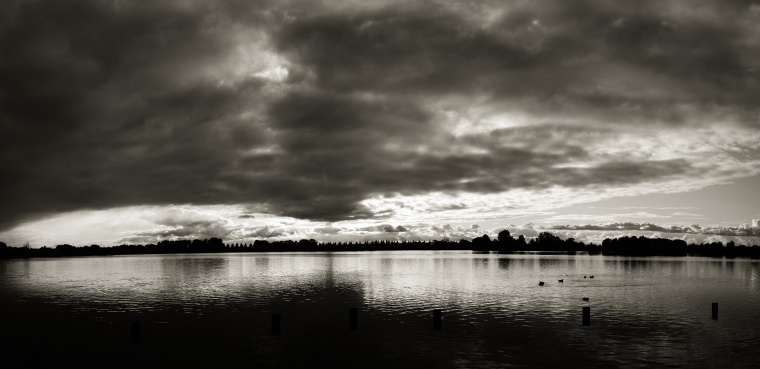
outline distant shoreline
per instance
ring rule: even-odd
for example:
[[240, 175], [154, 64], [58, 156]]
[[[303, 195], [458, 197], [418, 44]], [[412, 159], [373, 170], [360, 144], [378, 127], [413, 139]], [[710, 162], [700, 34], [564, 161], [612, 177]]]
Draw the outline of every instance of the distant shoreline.
[[78, 247], [66, 244], [50, 247], [33, 248], [27, 247], [10, 247], [0, 241], [0, 259], [15, 259], [47, 257], [94, 256], [202, 253], [249, 252], [253, 253], [292, 252], [340, 252], [363, 251], [471, 251], [477, 253], [543, 253], [572, 254], [580, 252], [592, 254], [631, 256], [691, 256], [760, 258], [760, 246], [735, 245], [732, 241], [725, 244], [720, 242], [689, 244], [682, 240], [640, 237], [624, 237], [604, 240], [601, 245], [580, 243], [571, 238], [564, 240], [548, 232], [541, 233], [537, 238], [527, 241], [521, 236], [515, 240], [508, 232], [502, 231], [497, 240], [492, 240], [486, 235], [471, 240], [449, 241], [375, 241], [334, 243], [330, 242], [320, 243], [313, 239], [296, 241], [272, 241], [258, 240], [252, 243], [224, 243], [222, 239], [160, 241], [156, 244], [140, 245], [123, 245], [108, 247], [94, 245]]

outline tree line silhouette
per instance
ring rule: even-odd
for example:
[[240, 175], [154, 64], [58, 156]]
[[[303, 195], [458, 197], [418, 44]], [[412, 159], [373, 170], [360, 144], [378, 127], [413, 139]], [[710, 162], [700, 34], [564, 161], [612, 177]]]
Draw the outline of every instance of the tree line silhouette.
[[536, 237], [528, 240], [522, 235], [515, 239], [506, 229], [498, 233], [497, 239], [493, 240], [487, 235], [468, 240], [452, 241], [447, 239], [428, 241], [374, 241], [352, 242], [318, 242], [313, 239], [275, 241], [257, 240], [252, 243], [225, 243], [219, 238], [187, 240], [166, 240], [153, 244], [142, 245], [126, 244], [109, 247], [94, 245], [78, 247], [67, 244], [50, 247], [32, 248], [27, 245], [20, 247], [11, 247], [0, 241], [0, 259], [17, 258], [76, 256], [97, 256], [151, 254], [200, 253], [241, 252], [314, 252], [432, 250], [470, 250], [476, 252], [496, 252], [501, 253], [524, 252], [556, 252], [569, 253], [586, 252], [592, 254], [637, 256], [680, 256], [745, 257], [760, 258], [760, 246], [736, 245], [732, 240], [725, 244], [719, 242], [688, 244], [684, 241], [659, 238], [635, 237], [623, 237], [604, 240], [601, 245], [579, 242], [572, 238], [563, 239], [548, 232], [542, 232]]

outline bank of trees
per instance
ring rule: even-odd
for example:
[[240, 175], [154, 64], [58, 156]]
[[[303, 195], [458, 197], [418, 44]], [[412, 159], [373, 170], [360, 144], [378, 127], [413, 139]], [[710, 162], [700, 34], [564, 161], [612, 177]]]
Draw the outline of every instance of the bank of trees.
[[515, 238], [505, 229], [493, 240], [487, 235], [468, 240], [452, 241], [447, 239], [431, 241], [374, 241], [352, 242], [321, 242], [311, 239], [277, 241], [257, 240], [252, 243], [224, 243], [222, 239], [161, 241], [157, 244], [137, 245], [121, 245], [110, 247], [103, 247], [96, 245], [77, 247], [65, 244], [52, 247], [31, 248], [27, 245], [20, 247], [11, 247], [0, 241], [0, 258], [59, 257], [64, 256], [94, 256], [152, 254], [240, 252], [321, 252], [366, 251], [430, 250], [471, 250], [477, 252], [497, 252], [502, 253], [525, 252], [559, 252], [566, 253], [587, 252], [592, 254], [642, 256], [654, 256], [658, 255], [681, 256], [689, 255], [721, 257], [760, 257], [760, 246], [738, 246], [732, 241], [725, 244], [718, 242], [695, 244], [688, 244], [682, 240], [640, 237], [622, 237], [614, 239], [605, 239], [601, 245], [582, 243], [571, 238], [563, 239], [548, 232], [543, 232], [528, 241], [521, 235]]
[[143, 254], [189, 253], [216, 252], [224, 252], [228, 250], [222, 239], [218, 238], [212, 238], [205, 240], [188, 240], [162, 241], [157, 244], [137, 245], [129, 245], [125, 244], [111, 247], [102, 247], [98, 245], [91, 245], [78, 247], [67, 244], [63, 244], [52, 247], [31, 248], [27, 245], [20, 247], [10, 247], [0, 241], [0, 258], [54, 257], [69, 256], [97, 256]]

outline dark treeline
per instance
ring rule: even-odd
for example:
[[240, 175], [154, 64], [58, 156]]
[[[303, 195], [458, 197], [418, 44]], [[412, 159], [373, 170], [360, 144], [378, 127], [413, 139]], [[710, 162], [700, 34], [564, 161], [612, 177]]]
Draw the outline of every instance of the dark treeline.
[[58, 245], [53, 248], [44, 246], [40, 248], [32, 248], [25, 246], [16, 248], [7, 246], [4, 242], [0, 242], [0, 258], [50, 257], [65, 256], [97, 256], [143, 254], [195, 253], [220, 252], [227, 252], [231, 251], [221, 238], [212, 238], [207, 240], [188, 240], [162, 241], [157, 244], [139, 245], [121, 245], [110, 247], [103, 247], [96, 245], [77, 247], [67, 244]]
[[239, 252], [329, 252], [352, 251], [444, 250], [471, 250], [477, 252], [563, 252], [567, 253], [586, 252], [593, 254], [651, 256], [683, 256], [688, 255], [722, 257], [760, 257], [760, 246], [736, 246], [732, 240], [726, 244], [719, 242], [696, 244], [687, 244], [684, 240], [654, 239], [643, 237], [624, 237], [613, 239], [605, 239], [601, 245], [582, 243], [571, 238], [563, 239], [548, 232], [543, 232], [528, 242], [522, 235], [515, 239], [507, 230], [500, 232], [495, 240], [486, 235], [470, 240], [451, 241], [447, 239], [431, 241], [375, 241], [353, 242], [318, 242], [312, 239], [277, 241], [258, 240], [253, 243], [224, 243], [222, 239], [162, 241], [156, 244], [140, 245], [122, 245], [110, 247], [103, 247], [96, 245], [77, 247], [65, 244], [54, 247], [31, 248], [27, 246], [19, 247], [10, 247], [0, 241], [0, 258], [58, 257], [63, 256], [95, 256], [149, 254]]

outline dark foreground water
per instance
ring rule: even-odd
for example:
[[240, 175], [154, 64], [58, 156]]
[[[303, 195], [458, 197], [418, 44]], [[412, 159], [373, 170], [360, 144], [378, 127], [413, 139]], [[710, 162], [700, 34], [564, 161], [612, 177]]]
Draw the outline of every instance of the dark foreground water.
[[[329, 254], [201, 254], [95, 257], [0, 261], [0, 344], [2, 367], [111, 367], [138, 368], [143, 367], [352, 368], [652, 367], [701, 368], [760, 368], [760, 263], [746, 259], [604, 257], [600, 255], [502, 255], [444, 252], [336, 253]], [[271, 313], [282, 315], [281, 336], [271, 336]], [[358, 331], [349, 330], [349, 307], [358, 307]], [[443, 309], [442, 330], [433, 330], [432, 309]], [[581, 326], [581, 307], [591, 306], [591, 327]], [[131, 324], [140, 320], [140, 345], [131, 343]], [[711, 320], [712, 302], [719, 302], [719, 321]]]

